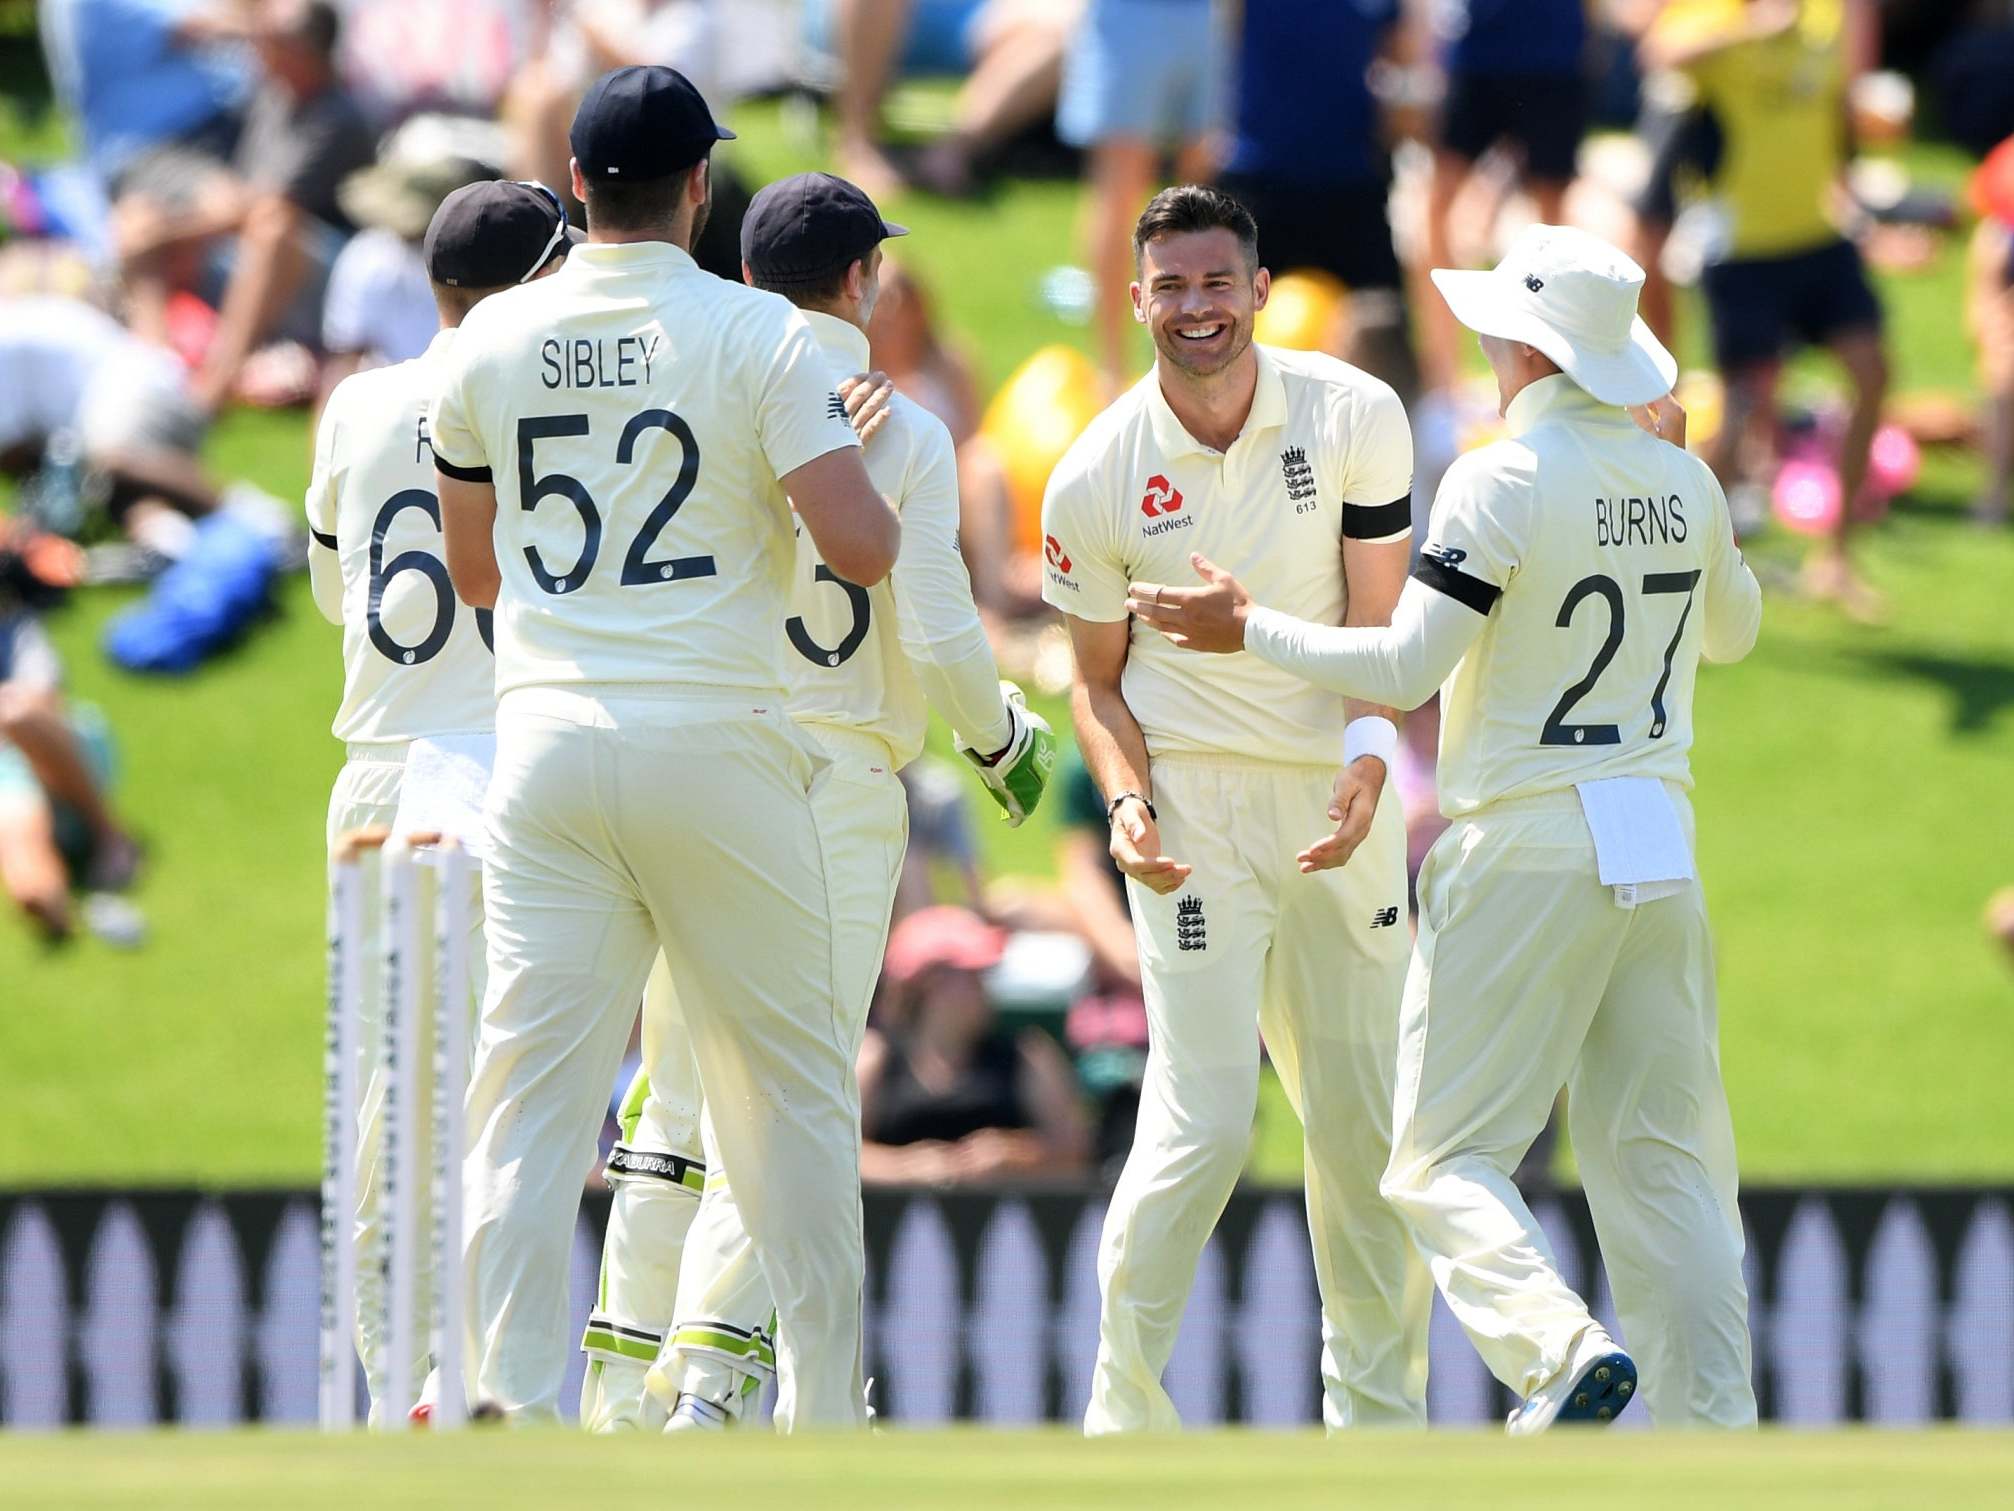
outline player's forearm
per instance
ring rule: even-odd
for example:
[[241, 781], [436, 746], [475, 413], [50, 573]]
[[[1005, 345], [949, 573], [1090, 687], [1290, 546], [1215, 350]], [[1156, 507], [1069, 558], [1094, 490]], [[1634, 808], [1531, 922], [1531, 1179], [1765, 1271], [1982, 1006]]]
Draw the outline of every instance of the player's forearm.
[[446, 560], [452, 585], [458, 597], [473, 608], [494, 609], [500, 588], [500, 572], [495, 554], [494, 539], [496, 504], [492, 484], [459, 479], [438, 471], [435, 478], [442, 517]]
[[838, 577], [863, 587], [873, 587], [887, 576], [898, 558], [902, 534], [899, 517], [869, 480], [857, 446], [838, 447], [796, 468], [780, 479], [821, 557]]
[[938, 646], [909, 651], [909, 657], [928, 703], [972, 749], [989, 756], [1004, 749], [1014, 738], [1014, 725], [1001, 692], [999, 672], [992, 650], [975, 621], [976, 644], [969, 640], [962, 648]]
[[1088, 683], [1080, 678], [1073, 690], [1073, 721], [1080, 753], [1097, 787], [1108, 802], [1117, 794], [1133, 791], [1151, 799], [1150, 765], [1144, 735], [1117, 685]]
[[[1354, 553], [1345, 545], [1346, 575], [1353, 560], [1360, 570], [1347, 576], [1349, 591], [1344, 626], [1351, 628], [1388, 628], [1405, 582], [1410, 541], [1389, 546], [1361, 547]], [[1365, 717], [1380, 717], [1396, 722], [1400, 711], [1392, 705], [1372, 699], [1354, 697], [1346, 698], [1346, 722]], [[1379, 553], [1375, 571], [1363, 570], [1363, 564], [1373, 552]], [[1381, 556], [1388, 551], [1392, 558], [1388, 563]]]
[[1354, 698], [1407, 711], [1424, 703], [1445, 680], [1482, 627], [1484, 618], [1416, 583], [1408, 583], [1389, 627], [1320, 626], [1254, 605], [1246, 619], [1245, 648], [1253, 654], [1316, 685]]
[[[928, 496], [913, 497], [905, 503], [901, 549], [890, 580], [897, 611], [898, 636], [928, 702], [971, 747], [989, 755], [1004, 748], [1013, 739], [1013, 723], [1002, 696], [998, 667], [975, 606], [969, 574], [957, 546], [958, 508], [955, 484]], [[947, 482], [955, 476], [947, 459], [943, 472]]]

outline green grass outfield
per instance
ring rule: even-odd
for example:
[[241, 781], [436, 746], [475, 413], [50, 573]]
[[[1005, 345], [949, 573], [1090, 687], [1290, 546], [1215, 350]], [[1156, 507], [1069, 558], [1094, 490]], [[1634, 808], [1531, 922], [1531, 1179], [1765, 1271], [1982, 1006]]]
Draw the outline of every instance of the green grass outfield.
[[1227, 1506], [1292, 1508], [1477, 1506], [1496, 1511], [1592, 1506], [1703, 1511], [1954, 1507], [1996, 1502], [2014, 1479], [2014, 1435], [1956, 1430], [1711, 1436], [1559, 1435], [1516, 1444], [1485, 1432], [1416, 1436], [1361, 1435], [1329, 1443], [1314, 1435], [1237, 1432], [1090, 1442], [1060, 1429], [1031, 1433], [950, 1431], [849, 1439], [595, 1440], [556, 1431], [387, 1440], [254, 1431], [98, 1437], [73, 1434], [0, 1438], [0, 1484], [10, 1505], [232, 1509], [475, 1506], [487, 1511], [580, 1504], [718, 1506], [744, 1511], [837, 1511], [959, 1507], [959, 1511], [1122, 1511], [1222, 1511]]
[[[2007, 1180], [2014, 1165], [2014, 980], [1979, 926], [1984, 899], [2014, 875], [2014, 532], [1983, 535], [1961, 519], [1976, 465], [1933, 457], [1915, 498], [1867, 545], [1867, 569], [1894, 606], [1889, 630], [1865, 631], [1773, 592], [1759, 649], [1747, 664], [1702, 676], [1697, 763], [1702, 858], [1721, 948], [1724, 1060], [1750, 1180]], [[0, 1185], [309, 1183], [319, 1161], [322, 818], [341, 752], [326, 731], [339, 687], [338, 642], [298, 579], [285, 585], [273, 623], [187, 680], [140, 680], [111, 671], [96, 644], [122, 593], [90, 593], [52, 621], [76, 690], [111, 713], [125, 753], [121, 801], [151, 842], [153, 862], [140, 894], [154, 933], [144, 951], [121, 956], [91, 941], [45, 956], [13, 918], [0, 914]], [[1040, 344], [1083, 339], [1039, 305], [1040, 273], [1071, 256], [1074, 185], [1016, 182], [964, 205], [909, 196], [890, 208], [916, 231], [900, 249], [934, 289], [941, 315], [992, 384]], [[1886, 281], [1900, 387], [1966, 390], [1971, 367], [1959, 321], [1960, 254], [1954, 243], [1927, 274]], [[297, 498], [309, 464], [305, 416], [234, 413], [216, 429], [210, 455], [220, 470]], [[774, 105], [736, 111], [739, 161], [756, 180], [818, 164], [817, 148]], [[993, 872], [1043, 875], [1053, 832], [1046, 816], [1018, 832], [982, 823]], [[1263, 1104], [1257, 1171], [1292, 1180], [1298, 1156], [1292, 1120], [1276, 1097]], [[48, 149], [60, 136], [9, 92], [0, 109], [0, 158]], [[1953, 183], [1963, 166], [1953, 153], [1924, 149], [1912, 161], [1934, 179]], [[1781, 534], [1756, 542], [1753, 557], [1781, 575], [1796, 558]]]

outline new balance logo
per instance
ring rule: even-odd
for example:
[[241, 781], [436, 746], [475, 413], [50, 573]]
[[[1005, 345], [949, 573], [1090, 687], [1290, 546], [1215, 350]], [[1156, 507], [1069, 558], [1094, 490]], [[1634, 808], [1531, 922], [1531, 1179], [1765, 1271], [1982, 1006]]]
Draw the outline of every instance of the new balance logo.
[[828, 396], [826, 412], [829, 418], [835, 419], [843, 422], [849, 420], [844, 402], [836, 392]]
[[1371, 925], [1373, 929], [1389, 927], [1393, 926], [1397, 923], [1399, 911], [1395, 905], [1377, 911], [1373, 917]]
[[1182, 951], [1200, 951], [1207, 948], [1206, 927], [1202, 901], [1195, 897], [1186, 897], [1178, 900], [1176, 925], [1178, 949]]
[[1422, 548], [1421, 555], [1438, 563], [1451, 571], [1458, 569], [1465, 560], [1468, 553], [1461, 548], [1430, 543]]
[[1543, 291], [1544, 283], [1536, 276], [1528, 273], [1523, 280], [1525, 287], [1534, 294]]
[[1288, 447], [1281, 455], [1283, 474], [1289, 502], [1300, 503], [1314, 498], [1317, 492], [1314, 476], [1303, 449], [1298, 447]]

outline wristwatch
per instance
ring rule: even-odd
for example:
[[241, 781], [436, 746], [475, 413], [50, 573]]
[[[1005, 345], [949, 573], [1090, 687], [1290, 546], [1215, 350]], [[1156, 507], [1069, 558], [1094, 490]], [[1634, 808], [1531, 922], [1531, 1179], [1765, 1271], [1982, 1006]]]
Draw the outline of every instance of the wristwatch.
[[1120, 804], [1130, 799], [1140, 801], [1147, 810], [1151, 819], [1158, 823], [1158, 815], [1153, 802], [1143, 794], [1133, 791], [1127, 791], [1117, 795], [1107, 805], [1108, 826], [1116, 815], [1116, 811]]

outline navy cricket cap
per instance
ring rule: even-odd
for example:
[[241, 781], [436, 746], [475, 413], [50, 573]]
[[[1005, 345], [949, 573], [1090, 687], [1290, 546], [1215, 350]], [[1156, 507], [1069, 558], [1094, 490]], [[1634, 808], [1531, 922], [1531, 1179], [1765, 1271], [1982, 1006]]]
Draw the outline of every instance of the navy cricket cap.
[[756, 193], [741, 223], [741, 250], [743, 259], [763, 284], [784, 286], [815, 281], [866, 256], [883, 240], [908, 234], [905, 227], [885, 221], [869, 196], [854, 184], [825, 172], [809, 172], [782, 179]]
[[523, 283], [579, 237], [570, 227], [563, 205], [554, 191], [537, 182], [486, 180], [462, 186], [442, 200], [427, 229], [422, 251], [429, 276], [436, 282], [454, 287], [488, 289]]
[[736, 134], [717, 124], [700, 92], [678, 70], [659, 65], [623, 67], [605, 74], [590, 85], [576, 112], [570, 131], [571, 150], [585, 178], [630, 182], [667, 178], [697, 164], [719, 140], [732, 140]]

